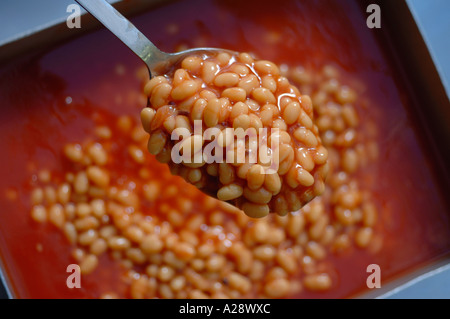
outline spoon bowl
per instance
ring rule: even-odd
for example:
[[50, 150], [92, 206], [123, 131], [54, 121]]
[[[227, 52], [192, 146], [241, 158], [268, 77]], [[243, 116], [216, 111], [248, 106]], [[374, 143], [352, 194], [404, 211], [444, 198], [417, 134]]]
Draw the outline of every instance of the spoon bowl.
[[223, 52], [227, 52], [234, 55], [237, 52], [218, 48], [200, 48], [190, 49], [174, 53], [163, 52], [157, 47], [140, 31], [127, 19], [117, 11], [114, 7], [104, 0], [76, 0], [83, 8], [91, 14], [135, 53], [147, 66], [150, 74], [150, 78], [155, 75], [162, 75], [168, 72], [185, 57], [192, 55], [199, 55]]

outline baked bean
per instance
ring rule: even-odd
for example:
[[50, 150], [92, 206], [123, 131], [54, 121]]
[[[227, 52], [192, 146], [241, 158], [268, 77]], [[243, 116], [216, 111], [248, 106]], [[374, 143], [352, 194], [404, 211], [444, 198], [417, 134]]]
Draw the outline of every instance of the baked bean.
[[102, 254], [107, 251], [108, 247], [108, 244], [105, 239], [101, 238], [98, 238], [94, 240], [90, 246], [90, 253], [97, 256]]
[[83, 158], [83, 154], [82, 147], [78, 144], [69, 144], [64, 147], [64, 153], [69, 160], [76, 163], [81, 162], [81, 161]]
[[316, 147], [318, 143], [318, 141], [314, 134], [311, 131], [301, 127], [296, 130], [293, 135], [298, 141], [302, 142], [305, 146], [310, 147]]
[[187, 57], [183, 60], [181, 65], [183, 69], [187, 69], [189, 71], [194, 73], [198, 71], [201, 68], [202, 64], [202, 60], [198, 57], [194, 56], [191, 56]]
[[274, 76], [278, 76], [279, 74], [279, 70], [277, 66], [273, 63], [269, 61], [265, 61], [261, 60], [262, 61], [257, 61], [254, 63], [254, 67], [257, 72], [262, 75], [269, 74]]
[[113, 236], [109, 238], [108, 239], [108, 243], [109, 247], [113, 250], [125, 250], [130, 247], [131, 243], [130, 242], [127, 238], [120, 236]]
[[309, 172], [310, 172], [314, 169], [315, 165], [314, 159], [306, 148], [299, 148], [295, 150], [295, 157], [297, 161], [302, 167], [304, 169]]
[[226, 201], [232, 200], [240, 197], [243, 193], [243, 189], [240, 185], [236, 184], [231, 184], [229, 185], [221, 187], [217, 193], [217, 198], [221, 200]]
[[266, 174], [265, 176], [264, 183], [264, 187], [274, 195], [278, 194], [280, 191], [282, 186], [280, 176], [276, 173], [272, 173], [274, 174]]
[[250, 71], [248, 67], [244, 65], [236, 63], [234, 63], [230, 68], [230, 70], [239, 75], [242, 77], [244, 77], [250, 73]]
[[356, 232], [355, 237], [355, 242], [359, 247], [363, 248], [368, 246], [372, 238], [373, 232], [372, 228], [368, 227], [363, 227]]
[[[129, 115], [118, 118], [116, 127], [103, 126], [109, 133], [98, 137], [101, 143], [89, 142], [85, 148], [77, 144], [71, 158], [65, 153], [70, 171], [64, 172], [62, 184], [58, 179], [59, 174], [45, 169], [38, 172], [35, 189], [30, 198], [33, 205], [32, 218], [44, 222], [48, 219], [58, 226], [77, 251], [75, 255], [78, 262], [91, 259], [84, 268], [94, 272], [99, 262], [97, 256], [107, 252], [128, 271], [126, 284], [132, 297], [147, 298], [228, 297], [243, 298], [264, 296], [274, 298], [290, 297], [300, 292], [303, 286], [308, 290], [323, 291], [332, 288], [331, 276], [324, 274], [329, 264], [328, 254], [339, 253], [353, 245], [371, 251], [377, 245], [374, 227], [378, 214], [368, 191], [359, 184], [355, 172], [373, 159], [363, 154], [369, 149], [366, 137], [359, 134], [358, 104], [341, 104], [355, 93], [342, 88], [340, 80], [319, 74], [313, 77], [305, 70], [297, 74], [297, 82], [303, 81], [301, 92], [314, 91], [314, 110], [310, 98], [303, 95], [268, 64], [255, 62], [248, 54], [233, 59], [227, 54], [212, 58], [195, 57], [183, 59], [181, 70], [146, 84], [144, 91], [156, 104], [144, 109], [141, 114], [142, 125], [154, 140], [150, 144], [158, 160], [170, 164], [171, 172], [181, 176], [199, 188], [215, 192], [218, 200], [236, 202], [245, 214], [231, 206], [192, 192], [159, 166], [148, 166], [153, 159], [143, 156], [143, 130], [135, 126], [135, 120]], [[186, 128], [192, 136], [186, 144], [192, 151], [201, 151], [209, 142], [193, 131], [193, 120], [204, 120], [203, 130], [209, 126], [218, 128], [217, 143], [222, 148], [230, 146], [235, 136], [226, 134], [226, 128], [279, 128], [279, 170], [273, 174], [263, 174], [267, 164], [257, 157], [257, 163], [238, 163], [234, 157], [233, 162], [172, 166], [170, 153], [173, 143], [169, 134], [177, 129]], [[109, 157], [113, 165], [133, 166], [134, 174], [114, 170], [107, 164]], [[248, 150], [250, 140], [233, 146], [233, 150]], [[323, 196], [291, 215], [318, 194], [323, 192]], [[325, 187], [323, 180], [328, 169], [327, 160], [330, 164], [330, 179]], [[122, 138], [126, 143], [124, 157], [116, 149], [122, 147]], [[282, 70], [283, 75], [292, 78], [293, 70]], [[352, 170], [352, 155], [357, 157], [356, 169]], [[117, 128], [122, 137], [111, 136]], [[276, 136], [268, 133], [267, 143]], [[269, 154], [277, 149], [264, 149]], [[266, 216], [262, 221], [252, 219]], [[164, 87], [171, 90], [166, 96]]]
[[187, 243], [180, 243], [180, 244], [174, 247], [174, 252], [175, 254], [180, 260], [187, 261], [193, 258], [195, 254], [195, 251], [193, 246]]
[[[65, 204], [69, 202], [70, 201], [71, 193], [71, 188], [69, 184], [65, 183], [59, 186], [57, 191], [58, 197], [58, 199], [61, 204]], [[35, 196], [37, 195], [41, 195], [39, 194], [35, 194]]]
[[264, 169], [261, 165], [257, 164], [254, 164], [249, 170], [247, 174], [247, 185], [249, 189], [255, 191], [259, 189], [264, 184], [265, 178], [265, 174]]
[[212, 83], [215, 78], [216, 73], [218, 69], [218, 65], [215, 63], [210, 61], [206, 61], [203, 63], [202, 72], [202, 79], [208, 84]]
[[98, 235], [96, 231], [92, 229], [90, 229], [82, 233], [78, 236], [78, 243], [79, 243], [83, 246], [88, 246], [92, 244], [98, 237]]
[[221, 183], [225, 185], [227, 185], [233, 182], [235, 178], [235, 173], [233, 167], [226, 163], [220, 163], [219, 166], [219, 178]]
[[236, 87], [232, 87], [234, 88], [229, 88], [224, 90], [222, 93], [222, 97], [228, 98], [230, 101], [237, 102], [244, 102], [246, 99], [246, 91], [242, 88]]
[[261, 218], [267, 216], [269, 213], [269, 207], [266, 205], [255, 204], [253, 203], [247, 202], [242, 205], [242, 209], [249, 217], [256, 218]]
[[302, 168], [297, 168], [296, 170], [297, 174], [296, 178], [299, 183], [304, 186], [309, 187], [307, 186], [312, 186], [314, 183], [314, 177], [306, 170]]
[[273, 93], [275, 93], [277, 89], [277, 83], [272, 76], [265, 76], [263, 77], [262, 78], [262, 86], [268, 89]]
[[304, 278], [304, 285], [306, 289], [313, 291], [322, 291], [330, 289], [332, 282], [330, 276], [327, 274], [315, 274], [313, 275], [309, 275]]
[[272, 193], [263, 188], [260, 188], [255, 191], [252, 190], [247, 187], [245, 187], [243, 193], [244, 197], [249, 200], [253, 203], [260, 204], [268, 204], [272, 197]]
[[100, 187], [104, 188], [108, 186], [109, 184], [109, 180], [110, 180], [109, 176], [105, 171], [100, 168], [96, 166], [90, 166], [86, 171], [87, 176], [89, 180]]
[[267, 296], [271, 298], [280, 298], [284, 297], [289, 293], [290, 289], [290, 284], [288, 280], [284, 278], [278, 278], [280, 279], [275, 279], [267, 283], [264, 287], [264, 291]]
[[84, 172], [80, 172], [75, 176], [74, 185], [74, 189], [77, 194], [83, 194], [87, 192], [89, 187], [89, 181], [86, 173]]
[[273, 121], [272, 127], [275, 128], [279, 129], [280, 130], [285, 131], [287, 130], [287, 126], [284, 120], [280, 119], [277, 119]]
[[347, 149], [344, 153], [342, 159], [342, 166], [345, 171], [349, 173], [354, 173], [358, 168], [358, 156], [356, 152], [352, 149]]
[[220, 66], [224, 66], [228, 64], [231, 58], [230, 54], [229, 54], [225, 52], [222, 52], [218, 54], [216, 58], [220, 65]]
[[214, 80], [214, 84], [218, 87], [231, 87], [237, 85], [239, 81], [239, 76], [235, 73], [229, 72], [225, 72], [227, 73], [223, 73], [216, 76]]
[[205, 124], [209, 127], [213, 127], [218, 123], [219, 119], [220, 104], [219, 99], [213, 99], [208, 101], [205, 108], [203, 113], [203, 117]]
[[150, 102], [152, 106], [153, 107], [157, 109], [167, 104], [172, 90], [172, 86], [167, 83], [163, 83], [158, 85], [154, 88], [150, 98]]
[[260, 246], [254, 249], [253, 253], [255, 258], [256, 258], [263, 261], [269, 261], [273, 259], [276, 255], [276, 250], [270, 245], [262, 245], [264, 246]]
[[76, 243], [77, 239], [77, 231], [75, 227], [72, 223], [68, 222], [67, 221], [64, 225], [63, 230], [66, 237], [70, 244], [72, 244]]
[[315, 259], [320, 260], [326, 257], [326, 252], [322, 246], [318, 243], [313, 241], [309, 241], [306, 247], [306, 253]]
[[171, 280], [170, 284], [169, 284], [171, 289], [176, 292], [181, 290], [185, 287], [186, 281], [185, 277], [181, 276], [177, 276]]
[[149, 82], [148, 81], [144, 88], [144, 94], [148, 96], [150, 96], [153, 92], [153, 91], [159, 84], [166, 83], [168, 82], [166, 78], [163, 76], [155, 76], [157, 77], [153, 77]]
[[[291, 125], [297, 122], [298, 119], [300, 114], [301, 109], [300, 108], [300, 104], [297, 102], [291, 102], [284, 108], [283, 113], [283, 118], [285, 121], [287, 125]], [[295, 132], [294, 135], [295, 137]]]
[[65, 216], [63, 206], [59, 204], [55, 204], [50, 207], [48, 217], [49, 221], [54, 225], [59, 228], [63, 228], [65, 221]]
[[166, 135], [160, 131], [157, 131], [151, 135], [148, 144], [148, 150], [152, 155], [156, 155], [160, 153], [164, 147], [166, 143]]
[[90, 274], [97, 268], [98, 264], [98, 259], [95, 255], [89, 254], [91, 255], [88, 255], [81, 261], [80, 266], [80, 270], [81, 274], [86, 275]]
[[245, 294], [246, 293], [251, 289], [251, 284], [249, 280], [245, 277], [238, 273], [234, 272], [228, 276], [228, 280], [230, 287], [231, 287]]
[[259, 103], [262, 105], [269, 103], [273, 104], [277, 102], [276, 101], [275, 97], [271, 91], [265, 88], [256, 88], [252, 90], [251, 94], [254, 99]]
[[105, 151], [101, 144], [97, 143], [90, 145], [88, 149], [88, 154], [89, 156], [95, 164], [100, 165], [104, 165], [106, 164], [108, 159]]
[[194, 80], [186, 80], [188, 81], [184, 81], [173, 89], [171, 92], [171, 97], [175, 100], [177, 101], [184, 100], [192, 96], [199, 90], [201, 86], [201, 82]]

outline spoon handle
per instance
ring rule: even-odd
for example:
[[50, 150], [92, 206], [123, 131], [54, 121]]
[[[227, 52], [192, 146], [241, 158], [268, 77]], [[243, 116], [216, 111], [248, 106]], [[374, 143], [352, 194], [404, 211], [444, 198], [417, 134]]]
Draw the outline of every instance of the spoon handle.
[[117, 11], [114, 7], [104, 0], [74, 0], [77, 2], [87, 11], [91, 14], [115, 35], [148, 65], [149, 70], [153, 69], [154, 65], [165, 58], [166, 54], [160, 50], [126, 18]]

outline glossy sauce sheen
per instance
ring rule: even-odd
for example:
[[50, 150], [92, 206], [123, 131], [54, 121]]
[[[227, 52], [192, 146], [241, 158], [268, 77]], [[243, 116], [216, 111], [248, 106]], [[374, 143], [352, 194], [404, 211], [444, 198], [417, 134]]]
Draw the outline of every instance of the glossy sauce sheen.
[[[425, 152], [419, 139], [422, 130], [415, 126], [409, 107], [413, 98], [406, 95], [401, 81], [394, 81], [396, 71], [389, 67], [388, 60], [365, 23], [365, 14], [355, 1], [289, 1], [278, 7], [274, 1], [229, 1], [222, 3], [207, 1], [182, 1], [159, 7], [132, 20], [160, 49], [170, 51], [181, 43], [191, 47], [210, 46], [255, 53], [261, 58], [291, 65], [301, 64], [315, 70], [328, 63], [339, 65], [349, 77], [361, 79], [368, 86], [363, 96], [372, 100], [377, 109], [370, 109], [360, 117], [375, 119], [379, 129], [380, 156], [377, 162], [362, 173], [360, 179], [370, 185], [381, 214], [376, 230], [384, 236], [384, 248], [374, 256], [355, 248], [345, 255], [328, 257], [337, 272], [338, 283], [326, 293], [303, 292], [297, 297], [348, 297], [364, 290], [367, 276], [366, 267], [370, 264], [379, 264], [382, 271], [382, 283], [448, 252], [450, 247], [448, 208], [433, 176], [433, 159]], [[74, 261], [70, 256], [71, 250], [63, 234], [49, 224], [39, 225], [30, 219], [30, 190], [38, 169], [45, 168], [62, 174], [65, 169], [61, 149], [66, 142], [81, 142], [93, 134], [94, 123], [109, 123], [122, 114], [137, 114], [144, 105], [130, 105], [126, 99], [142, 90], [134, 71], [140, 64], [139, 60], [108, 31], [100, 30], [46, 51], [19, 58], [0, 68], [0, 145], [2, 152], [0, 163], [0, 254], [17, 297], [60, 298], [93, 298], [108, 290], [123, 292], [126, 287], [116, 278], [124, 272], [104, 254], [101, 258], [102, 269], [91, 276], [83, 276], [81, 289], [66, 288], [66, 266]], [[178, 23], [180, 32], [174, 35], [167, 34], [165, 27], [172, 23]], [[121, 166], [119, 157], [111, 164], [129, 172], [133, 169]], [[123, 65], [126, 73], [119, 75], [114, 71], [117, 64]], [[12, 201], [7, 197], [15, 194], [18, 200]], [[152, 160], [156, 171], [162, 167]], [[276, 35], [281, 35], [281, 41], [276, 41]]]

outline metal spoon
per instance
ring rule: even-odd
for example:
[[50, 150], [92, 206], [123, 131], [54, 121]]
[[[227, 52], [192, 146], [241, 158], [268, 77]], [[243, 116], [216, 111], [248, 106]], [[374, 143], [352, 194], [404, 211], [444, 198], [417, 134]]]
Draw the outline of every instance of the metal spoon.
[[123, 16], [112, 6], [106, 0], [75, 0], [87, 11], [91, 14], [115, 35], [137, 55], [141, 58], [147, 66], [152, 78], [152, 72], [155, 74], [164, 74], [171, 69], [171, 67], [188, 55], [197, 54], [205, 54], [217, 52], [227, 52], [232, 54], [236, 53], [229, 50], [214, 48], [198, 48], [186, 50], [175, 53], [167, 53], [160, 50], [141, 32], [128, 20]]

